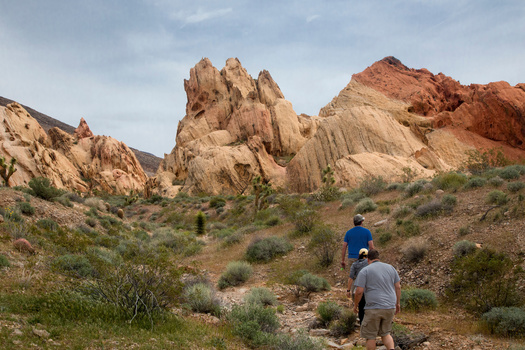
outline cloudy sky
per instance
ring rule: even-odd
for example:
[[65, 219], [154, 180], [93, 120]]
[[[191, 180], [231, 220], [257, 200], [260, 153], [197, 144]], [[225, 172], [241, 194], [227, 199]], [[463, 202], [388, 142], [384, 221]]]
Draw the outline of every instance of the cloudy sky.
[[187, 100], [182, 81], [189, 78], [189, 71], [202, 57], [208, 57], [219, 70], [229, 57], [237, 57], [253, 78], [264, 68], [269, 71], [297, 113], [314, 115], [346, 86], [353, 75], [386, 56], [395, 56], [411, 68], [426, 68], [435, 74], [442, 72], [465, 84], [504, 80], [513, 85], [525, 81], [525, 0], [338, 0], [256, 1], [102, 0], [0, 0], [0, 96], [12, 99], [75, 127], [83, 116], [95, 134], [112, 136], [130, 146], [162, 157], [174, 147], [178, 121], [184, 117]]

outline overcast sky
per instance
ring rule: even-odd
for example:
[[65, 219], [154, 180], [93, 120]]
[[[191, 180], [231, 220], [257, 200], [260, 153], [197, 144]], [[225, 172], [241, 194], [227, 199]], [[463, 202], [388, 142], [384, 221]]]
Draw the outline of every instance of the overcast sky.
[[178, 121], [184, 117], [187, 100], [182, 81], [189, 78], [189, 70], [202, 58], [207, 56], [220, 71], [229, 57], [237, 57], [252, 77], [256, 78], [260, 70], [267, 69], [297, 112], [314, 115], [346, 86], [353, 75], [386, 56], [395, 56], [410, 68], [426, 68], [436, 74], [441, 72], [465, 84], [505, 80], [513, 85], [525, 81], [525, 0], [329, 0], [265, 1], [91, 0], [0, 0], [0, 96], [12, 99], [75, 127], [83, 116], [95, 134], [112, 136], [130, 146], [162, 157], [174, 147]]

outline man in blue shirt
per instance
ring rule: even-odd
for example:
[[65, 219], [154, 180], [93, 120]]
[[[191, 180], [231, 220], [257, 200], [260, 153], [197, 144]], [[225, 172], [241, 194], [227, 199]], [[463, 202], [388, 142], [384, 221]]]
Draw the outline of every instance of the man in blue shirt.
[[353, 261], [358, 259], [359, 255], [359, 251], [363, 248], [369, 249], [374, 249], [374, 246], [371, 232], [367, 228], [361, 227], [365, 219], [361, 214], [354, 215], [354, 227], [346, 232], [342, 251], [342, 258], [341, 265], [344, 269], [346, 267], [345, 258], [347, 254], [350, 261], [350, 266]]

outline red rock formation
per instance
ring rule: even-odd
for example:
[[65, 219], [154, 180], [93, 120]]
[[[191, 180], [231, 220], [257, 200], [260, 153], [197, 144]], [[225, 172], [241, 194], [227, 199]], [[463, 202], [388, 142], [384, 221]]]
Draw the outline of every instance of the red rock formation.
[[424, 69], [415, 70], [406, 67], [398, 60], [393, 57], [387, 57], [369, 67], [361, 73], [353, 75], [352, 79], [376, 90], [391, 98], [407, 102], [411, 104], [409, 111], [426, 116], [433, 117], [432, 127], [437, 128], [445, 127], [470, 131], [490, 140], [506, 143], [512, 147], [525, 149], [525, 92], [524, 84], [519, 84], [514, 87], [505, 82], [490, 83], [486, 85], [473, 84], [465, 87], [455, 80], [440, 73], [435, 75]]
[[85, 118], [81, 118], [79, 126], [76, 128], [74, 132], [74, 136], [78, 139], [93, 137], [94, 135], [90, 129], [87, 123], [84, 119]]

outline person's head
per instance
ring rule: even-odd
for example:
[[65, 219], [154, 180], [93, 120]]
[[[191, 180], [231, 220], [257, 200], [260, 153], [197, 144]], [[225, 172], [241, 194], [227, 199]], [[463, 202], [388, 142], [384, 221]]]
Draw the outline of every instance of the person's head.
[[360, 214], [356, 214], [358, 215], [355, 215], [353, 219], [354, 223], [355, 226], [359, 226], [360, 225], [364, 222], [365, 218]]
[[367, 258], [368, 254], [368, 250], [366, 248], [362, 248], [359, 252], [359, 257], [357, 258], [362, 259]]
[[368, 252], [368, 260], [371, 261], [379, 259], [379, 251], [375, 249], [370, 249]]

